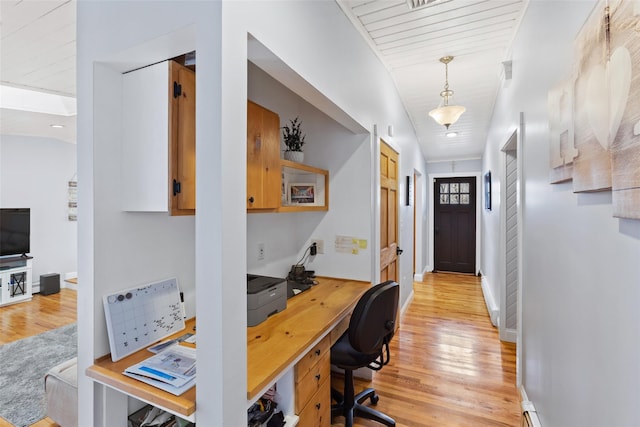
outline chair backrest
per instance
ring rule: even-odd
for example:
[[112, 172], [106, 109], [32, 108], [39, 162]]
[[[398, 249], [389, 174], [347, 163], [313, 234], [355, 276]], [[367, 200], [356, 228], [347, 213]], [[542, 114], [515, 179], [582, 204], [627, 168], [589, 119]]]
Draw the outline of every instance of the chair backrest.
[[399, 299], [399, 285], [393, 281], [387, 281], [372, 287], [365, 292], [356, 305], [352, 314], [349, 326], [349, 340], [352, 347], [359, 352], [366, 354], [373, 354], [380, 353], [384, 344], [389, 342], [394, 333]]

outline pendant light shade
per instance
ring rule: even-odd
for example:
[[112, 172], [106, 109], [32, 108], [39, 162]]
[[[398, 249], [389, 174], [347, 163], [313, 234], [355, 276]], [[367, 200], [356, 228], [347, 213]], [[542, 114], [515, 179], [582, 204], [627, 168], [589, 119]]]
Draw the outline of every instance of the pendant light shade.
[[440, 58], [440, 62], [445, 63], [445, 83], [444, 90], [440, 93], [441, 101], [438, 107], [430, 111], [429, 114], [435, 121], [441, 125], [443, 125], [448, 129], [450, 125], [455, 123], [466, 110], [466, 108], [462, 106], [456, 105], [452, 98], [454, 91], [449, 89], [448, 78], [448, 64], [453, 60], [453, 56], [447, 56]]

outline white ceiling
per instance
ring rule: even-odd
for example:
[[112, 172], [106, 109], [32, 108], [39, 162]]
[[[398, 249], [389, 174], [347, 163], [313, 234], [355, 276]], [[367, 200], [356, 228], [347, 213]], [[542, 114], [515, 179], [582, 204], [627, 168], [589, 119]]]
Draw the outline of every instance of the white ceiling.
[[[507, 60], [509, 48], [529, 0], [425, 0], [426, 6], [411, 10], [408, 4], [420, 0], [336, 0], [350, 19], [373, 48], [391, 73], [416, 132], [421, 147], [428, 161], [481, 158], [497, 92], [502, 80], [503, 62]], [[449, 65], [449, 84], [457, 104], [465, 106], [467, 111], [449, 130], [458, 132], [458, 136], [449, 139], [445, 135], [446, 129], [428, 116], [428, 112], [438, 106], [445, 79], [445, 67], [438, 59], [448, 55], [456, 57]]]
[[[411, 10], [406, 0], [336, 0], [342, 9], [389, 70], [395, 81], [427, 161], [481, 158], [497, 90], [502, 83], [503, 61], [508, 59], [508, 49], [529, 0], [427, 0], [428, 5]], [[0, 34], [2, 46], [0, 54], [0, 84], [75, 97], [76, 0], [0, 0]], [[76, 141], [75, 116], [57, 116], [39, 113], [26, 113], [1, 108], [0, 133], [53, 137], [72, 142]], [[455, 58], [449, 66], [449, 85], [455, 92], [455, 101], [468, 109], [452, 128], [460, 134], [454, 138], [445, 138], [445, 129], [428, 116], [428, 112], [438, 105], [444, 84], [444, 66], [438, 58], [452, 54]], [[54, 129], [49, 126], [54, 123], [65, 124], [65, 129]]]
[[[76, 0], [0, 0], [0, 84], [60, 95], [75, 97], [76, 91]], [[0, 113], [0, 133], [5, 134], [50, 137], [76, 143], [76, 116], [33, 113], [11, 109], [1, 108]], [[65, 126], [61, 129], [51, 128], [50, 124], [61, 124]]]

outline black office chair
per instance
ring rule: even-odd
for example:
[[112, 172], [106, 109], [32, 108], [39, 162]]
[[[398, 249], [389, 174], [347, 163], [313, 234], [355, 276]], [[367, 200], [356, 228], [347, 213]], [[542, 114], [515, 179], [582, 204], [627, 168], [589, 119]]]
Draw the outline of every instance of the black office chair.
[[393, 281], [387, 281], [373, 287], [365, 292], [356, 305], [351, 318], [348, 329], [334, 345], [331, 349], [331, 363], [344, 371], [344, 394], [332, 389], [332, 397], [338, 404], [332, 406], [332, 417], [341, 415], [345, 417], [345, 427], [352, 427], [354, 417], [360, 417], [376, 421], [388, 426], [395, 426], [395, 421], [388, 416], [362, 404], [366, 399], [370, 399], [372, 404], [376, 404], [379, 398], [374, 389], [370, 388], [356, 395], [354, 390], [353, 371], [358, 368], [367, 367], [374, 370], [379, 370], [390, 361], [389, 343], [394, 334], [399, 296], [399, 285]]

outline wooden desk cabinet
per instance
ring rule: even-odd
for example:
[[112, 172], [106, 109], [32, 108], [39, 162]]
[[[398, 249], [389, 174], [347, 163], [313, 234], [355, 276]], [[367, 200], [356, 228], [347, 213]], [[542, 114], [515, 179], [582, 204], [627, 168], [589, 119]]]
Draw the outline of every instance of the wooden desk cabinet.
[[330, 350], [331, 338], [328, 334], [295, 365], [295, 412], [300, 418], [300, 426], [310, 425], [329, 426], [331, 417], [330, 408], [331, 404], [330, 389]]

